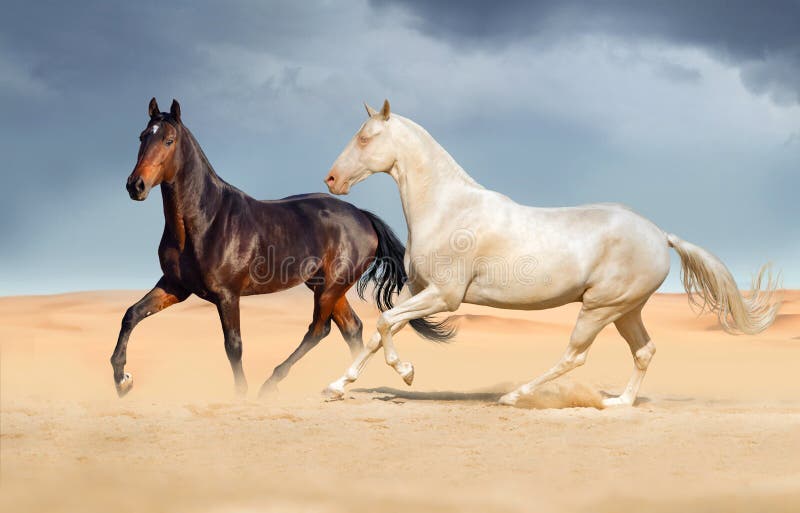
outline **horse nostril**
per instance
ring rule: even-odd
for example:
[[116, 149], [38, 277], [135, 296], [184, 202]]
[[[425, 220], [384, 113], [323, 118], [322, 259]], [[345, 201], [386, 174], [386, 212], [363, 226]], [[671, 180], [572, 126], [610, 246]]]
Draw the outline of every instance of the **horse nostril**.
[[326, 179], [326, 183], [330, 185], [333, 185], [335, 181], [335, 178], [331, 175], [329, 175]]
[[134, 185], [135, 191], [140, 194], [144, 192], [145, 188], [145, 184], [142, 178], [140, 176], [136, 181]]

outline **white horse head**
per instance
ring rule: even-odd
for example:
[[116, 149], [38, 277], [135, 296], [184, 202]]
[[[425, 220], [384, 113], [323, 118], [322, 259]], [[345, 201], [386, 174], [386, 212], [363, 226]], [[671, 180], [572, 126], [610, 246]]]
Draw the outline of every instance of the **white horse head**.
[[333, 194], [347, 194], [351, 186], [378, 172], [389, 172], [392, 168], [397, 159], [397, 152], [392, 135], [393, 118], [391, 114], [389, 101], [385, 100], [381, 110], [377, 111], [365, 103], [366, 108], [369, 118], [360, 128], [336, 160], [325, 180], [326, 185]]

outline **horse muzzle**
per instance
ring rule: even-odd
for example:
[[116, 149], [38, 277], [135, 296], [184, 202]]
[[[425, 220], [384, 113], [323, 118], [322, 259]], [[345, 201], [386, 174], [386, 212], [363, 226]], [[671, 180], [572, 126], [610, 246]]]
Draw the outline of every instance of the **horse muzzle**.
[[327, 176], [324, 181], [327, 186], [329, 190], [332, 194], [341, 195], [348, 194], [350, 187], [349, 183], [345, 180], [340, 180], [333, 169]]
[[146, 199], [149, 193], [150, 187], [141, 176], [134, 177], [132, 176], [127, 180], [126, 188], [129, 194], [130, 198], [136, 201], [142, 201]]

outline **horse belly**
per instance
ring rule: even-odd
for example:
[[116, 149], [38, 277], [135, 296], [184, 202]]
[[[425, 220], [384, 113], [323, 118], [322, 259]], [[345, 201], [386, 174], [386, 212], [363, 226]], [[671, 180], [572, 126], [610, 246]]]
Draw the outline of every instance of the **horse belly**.
[[552, 265], [535, 259], [517, 258], [507, 265], [491, 267], [485, 266], [477, 270], [465, 293], [464, 302], [475, 304], [509, 309], [534, 310], [552, 308], [580, 300], [586, 285], [584, 270], [577, 265], [573, 265], [565, 254]]

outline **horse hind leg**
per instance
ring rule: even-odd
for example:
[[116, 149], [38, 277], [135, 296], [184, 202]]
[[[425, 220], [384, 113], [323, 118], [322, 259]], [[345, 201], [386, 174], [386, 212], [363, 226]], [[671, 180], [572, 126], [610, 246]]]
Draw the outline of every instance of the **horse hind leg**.
[[287, 376], [291, 368], [323, 339], [330, 333], [332, 313], [335, 304], [340, 296], [329, 291], [323, 291], [319, 288], [314, 288], [315, 305], [312, 320], [307, 331], [298, 347], [280, 364], [276, 366], [271, 375], [262, 385], [259, 392], [260, 397], [277, 390], [277, 384]]
[[589, 309], [583, 308], [579, 315], [572, 333], [568, 347], [559, 362], [546, 372], [535, 379], [502, 396], [498, 402], [505, 405], [515, 405], [520, 397], [531, 394], [538, 386], [553, 380], [584, 364], [590, 347], [598, 333], [608, 324], [620, 315], [615, 308], [601, 308]]
[[343, 294], [335, 304], [333, 309], [332, 316], [333, 322], [336, 324], [349, 348], [353, 358], [360, 354], [364, 347], [363, 340], [363, 325], [360, 319], [350, 305], [346, 297]]
[[630, 406], [634, 404], [650, 362], [656, 351], [655, 344], [651, 341], [641, 318], [641, 307], [626, 314], [618, 319], [615, 324], [622, 337], [628, 342], [634, 361], [634, 368], [633, 373], [623, 393], [616, 397], [609, 397], [603, 400], [603, 405], [607, 407], [616, 406]]

